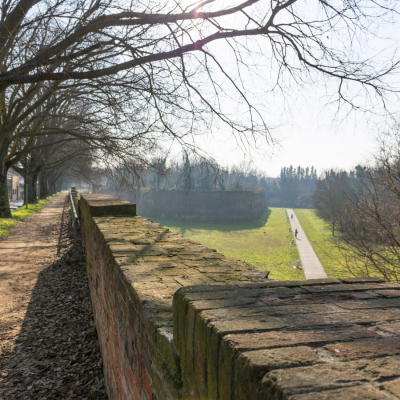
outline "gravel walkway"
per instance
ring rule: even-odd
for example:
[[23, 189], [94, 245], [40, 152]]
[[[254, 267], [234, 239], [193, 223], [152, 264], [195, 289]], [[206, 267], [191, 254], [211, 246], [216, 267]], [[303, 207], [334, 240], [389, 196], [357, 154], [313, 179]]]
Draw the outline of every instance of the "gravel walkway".
[[[102, 362], [95, 329], [89, 292], [85, 269], [85, 259], [80, 243], [73, 245], [67, 207], [65, 206], [61, 240], [62, 247], [61, 254], [57, 256], [57, 247], [60, 229], [61, 216], [65, 198], [65, 194], [52, 199], [42, 211], [18, 226], [12, 234], [0, 242], [0, 276], [3, 288], [2, 297], [3, 303], [0, 318], [0, 399], [8, 400], [19, 399], [106, 399]], [[13, 264], [3, 258], [9, 251]], [[23, 245], [25, 236], [28, 243], [28, 247]]]

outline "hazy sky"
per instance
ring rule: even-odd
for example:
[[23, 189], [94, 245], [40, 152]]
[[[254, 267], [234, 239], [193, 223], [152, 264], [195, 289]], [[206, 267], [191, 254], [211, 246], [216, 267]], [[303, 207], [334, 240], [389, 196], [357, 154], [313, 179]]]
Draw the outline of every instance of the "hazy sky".
[[[310, 91], [308, 98], [296, 98], [280, 116], [281, 124], [272, 130], [271, 135], [277, 143], [271, 144], [260, 141], [258, 149], [253, 149], [247, 153], [237, 146], [236, 141], [228, 134], [219, 134], [209, 135], [199, 140], [200, 147], [205, 148], [222, 166], [237, 164], [245, 160], [251, 160], [254, 167], [265, 172], [271, 177], [278, 177], [282, 167], [293, 166], [314, 166], [318, 172], [331, 168], [353, 169], [357, 164], [366, 162], [377, 148], [377, 136], [380, 131], [387, 129], [391, 119], [378, 116], [369, 118], [363, 113], [353, 114], [339, 121], [335, 116], [336, 107], [326, 106], [326, 99], [319, 93], [312, 95]], [[272, 115], [265, 118], [276, 122]]]
[[366, 162], [377, 147], [376, 139], [378, 134], [386, 125], [386, 120], [378, 117], [371, 121], [367, 121], [362, 114], [357, 116], [351, 116], [342, 121], [337, 121], [330, 111], [330, 107], [324, 107], [323, 100], [314, 99], [311, 103], [306, 101], [297, 106], [294, 115], [291, 115], [283, 125], [273, 130], [272, 134], [278, 143], [274, 145], [264, 144], [259, 151], [252, 151], [250, 156], [247, 156], [230, 141], [212, 140], [214, 144], [212, 153], [223, 164], [235, 164], [244, 159], [252, 160], [255, 167], [266, 172], [271, 177], [279, 176], [281, 168], [287, 166], [314, 166], [320, 173], [325, 169], [338, 167], [348, 169], [354, 168], [356, 164]]
[[[329, 97], [337, 89], [328, 82], [321, 81], [302, 88], [294, 87], [291, 95], [284, 100], [278, 93], [262, 93], [262, 87], [256, 79], [252, 82], [253, 76], [245, 77], [253, 92], [254, 98], [259, 99], [266, 111], [265, 119], [269, 125], [275, 127], [272, 131], [272, 136], [279, 143], [273, 146], [260, 141], [258, 151], [252, 150], [250, 156], [244, 154], [242, 149], [238, 149], [229, 133], [216, 130], [198, 141], [201, 147], [223, 165], [230, 165], [239, 163], [246, 158], [252, 160], [255, 167], [266, 172], [271, 177], [278, 176], [281, 168], [288, 165], [314, 166], [320, 172], [325, 169], [336, 167], [349, 169], [366, 160], [376, 148], [376, 137], [379, 131], [388, 128], [388, 118], [355, 113], [342, 121], [335, 117], [336, 105], [326, 106], [329, 101]], [[393, 20], [376, 27], [381, 38], [370, 37], [360, 44], [360, 54], [353, 57], [358, 60], [367, 56], [375, 56], [385, 49], [388, 58], [398, 45], [400, 40], [400, 17], [395, 16]], [[313, 0], [301, 2], [305, 9], [312, 10]], [[393, 102], [389, 105], [392, 111], [400, 112], [399, 103]], [[221, 46], [214, 53], [224, 54], [222, 42], [212, 46]], [[261, 53], [259, 60], [265, 62], [269, 55]], [[398, 84], [399, 76], [392, 77], [394, 83]], [[266, 79], [268, 86], [268, 80], [273, 83], [273, 74]], [[264, 65], [264, 75], [268, 72], [268, 67]], [[327, 36], [327, 42], [332, 41], [332, 37]]]

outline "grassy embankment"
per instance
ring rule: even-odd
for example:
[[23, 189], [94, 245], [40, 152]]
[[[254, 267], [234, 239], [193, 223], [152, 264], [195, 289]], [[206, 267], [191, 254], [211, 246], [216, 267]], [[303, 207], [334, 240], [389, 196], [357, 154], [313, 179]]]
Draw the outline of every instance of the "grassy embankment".
[[[290, 244], [294, 234], [288, 232], [290, 225], [286, 220], [285, 210], [277, 208], [271, 208], [266, 211], [260, 221], [249, 223], [214, 223], [210, 228], [207, 223], [156, 219], [161, 225], [194, 241], [214, 249], [228, 257], [239, 258], [264, 270], [270, 270], [269, 277], [273, 279], [292, 280], [299, 280], [304, 278], [302, 272], [293, 268], [299, 258], [297, 247]], [[266, 221], [266, 226], [261, 226], [261, 221]]]
[[303, 209], [296, 209], [295, 213], [311, 244], [316, 254], [324, 268], [329, 278], [338, 278], [351, 277], [352, 275], [341, 266], [340, 261], [344, 258], [335, 247], [332, 241], [332, 235], [331, 230], [327, 223], [315, 215], [315, 210]]
[[35, 213], [41, 210], [48, 202], [51, 198], [59, 194], [60, 192], [41, 200], [36, 204], [29, 204], [27, 209], [23, 206], [12, 212], [13, 219], [4, 218], [0, 218], [0, 237], [8, 235], [11, 230], [17, 225], [19, 221], [30, 216]]

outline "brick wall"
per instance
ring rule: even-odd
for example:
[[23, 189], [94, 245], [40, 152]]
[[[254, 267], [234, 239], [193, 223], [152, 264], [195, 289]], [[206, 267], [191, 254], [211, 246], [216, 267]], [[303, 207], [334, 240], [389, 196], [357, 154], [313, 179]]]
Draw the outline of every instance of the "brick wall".
[[294, 282], [269, 280], [264, 272], [240, 260], [227, 258], [211, 249], [172, 233], [147, 219], [137, 216], [134, 205], [106, 195], [82, 195], [80, 203], [81, 229], [86, 251], [87, 267], [96, 324], [103, 358], [106, 384], [110, 399], [278, 399], [304, 400], [309, 399], [399, 399], [400, 385], [400, 285], [372, 278], [311, 280]]

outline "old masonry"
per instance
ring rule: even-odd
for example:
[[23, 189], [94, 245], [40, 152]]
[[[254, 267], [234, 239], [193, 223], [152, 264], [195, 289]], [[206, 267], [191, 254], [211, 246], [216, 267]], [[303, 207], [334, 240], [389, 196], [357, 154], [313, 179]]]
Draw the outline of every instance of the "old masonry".
[[289, 399], [293, 400], [320, 399], [400, 399], [400, 285], [372, 278], [324, 279], [301, 281], [275, 281], [267, 278], [266, 273], [240, 260], [227, 258], [215, 251], [169, 231], [158, 224], [136, 215], [136, 205], [108, 195], [83, 194], [78, 203], [81, 233], [85, 248], [92, 301], [103, 360], [107, 391], [111, 399], [238, 399]]

